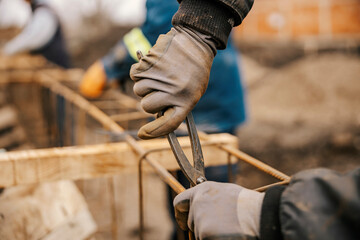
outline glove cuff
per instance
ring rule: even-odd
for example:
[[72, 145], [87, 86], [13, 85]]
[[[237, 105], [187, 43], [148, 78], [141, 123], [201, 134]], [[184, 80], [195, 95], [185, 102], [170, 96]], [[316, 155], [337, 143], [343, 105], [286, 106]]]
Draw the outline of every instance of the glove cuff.
[[198, 31], [204, 33], [212, 38], [216, 43], [216, 49], [225, 49], [227, 44], [228, 38], [232, 29], [234, 25], [234, 19], [231, 13], [231, 11], [224, 6], [214, 1], [200, 0], [181, 0], [180, 6], [178, 10], [173, 17], [172, 22], [173, 26], [185, 26]]
[[266, 191], [261, 211], [260, 226], [260, 240], [282, 240], [283, 238], [281, 231], [280, 219], [279, 212], [281, 195], [285, 189], [285, 186], [276, 186], [271, 188]]
[[243, 188], [240, 192], [238, 196], [237, 205], [237, 216], [239, 227], [239, 232], [243, 233], [244, 235], [258, 237], [260, 234], [260, 222], [261, 210], [264, 197], [264, 193], [260, 193], [249, 189]]

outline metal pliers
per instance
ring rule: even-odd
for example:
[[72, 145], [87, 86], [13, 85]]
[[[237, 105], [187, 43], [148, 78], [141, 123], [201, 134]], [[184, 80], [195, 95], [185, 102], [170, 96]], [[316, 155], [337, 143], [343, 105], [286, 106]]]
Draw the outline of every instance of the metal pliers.
[[205, 181], [206, 181], [204, 170], [204, 160], [202, 151], [194, 120], [191, 111], [186, 118], [186, 123], [190, 139], [194, 166], [191, 165], [191, 164], [185, 155], [180, 145], [174, 132], [168, 133], [167, 137], [174, 155], [182, 171], [189, 181], [192, 187]]
[[[191, 165], [184, 153], [180, 145], [174, 132], [170, 132], [167, 136], [170, 145], [174, 155], [182, 171], [189, 181], [192, 187], [205, 181], [206, 181], [204, 170], [204, 160], [200, 143], [195, 124], [194, 119], [191, 112], [186, 116], [186, 123], [191, 144], [193, 158], [194, 166]], [[141, 51], [136, 51], [139, 62], [143, 56], [142, 52]], [[158, 116], [162, 116], [164, 112], [160, 112]]]

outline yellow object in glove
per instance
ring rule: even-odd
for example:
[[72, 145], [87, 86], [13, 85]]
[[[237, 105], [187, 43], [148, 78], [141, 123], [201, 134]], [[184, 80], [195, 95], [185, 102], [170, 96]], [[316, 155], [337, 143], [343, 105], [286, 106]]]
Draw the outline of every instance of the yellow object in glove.
[[90, 98], [95, 98], [99, 97], [102, 93], [106, 83], [106, 79], [107, 79], [103, 64], [99, 61], [96, 61], [95, 63], [91, 65], [87, 71], [85, 73], [81, 81], [80, 86], [80, 91], [83, 96]]

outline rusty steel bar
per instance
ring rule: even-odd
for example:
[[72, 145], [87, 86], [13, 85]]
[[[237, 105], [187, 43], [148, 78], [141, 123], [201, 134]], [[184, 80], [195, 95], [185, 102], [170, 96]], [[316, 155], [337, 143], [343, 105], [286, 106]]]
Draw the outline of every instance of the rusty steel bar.
[[[278, 179], [283, 181], [286, 180], [290, 180], [289, 176], [270, 166], [255, 158], [243, 152], [236, 148], [229, 146], [225, 146], [219, 145], [218, 147], [241, 160], [246, 162], [264, 172]], [[209, 139], [208, 134], [200, 131], [198, 132], [200, 139], [205, 140]]]
[[[143, 155], [140, 158], [138, 164], [138, 179], [139, 199], [139, 211], [140, 233], [140, 240], [143, 240], [144, 238], [144, 214], [144, 209], [143, 190], [143, 172], [142, 168], [143, 160], [145, 160], [148, 154], [158, 151], [162, 151], [163, 149], [164, 148], [160, 148], [158, 149], [153, 149], [148, 151]], [[182, 191], [186, 190], [185, 189], [184, 186]]]
[[227, 168], [228, 172], [228, 182], [230, 183], [234, 183], [235, 181], [235, 179], [233, 175], [234, 175], [232, 169], [233, 171], [232, 166], [231, 159], [232, 155], [229, 153], [228, 152], [227, 166], [228, 170]]
[[235, 156], [241, 160], [246, 162], [250, 164], [268, 174], [280, 180], [290, 180], [290, 177], [287, 175], [270, 166], [255, 158], [235, 148], [227, 146], [219, 146], [219, 148], [220, 148], [229, 153], [230, 153]]
[[107, 182], [110, 193], [110, 197], [111, 219], [111, 232], [112, 238], [113, 240], [117, 240], [118, 238], [117, 219], [117, 217], [116, 212], [117, 214], [116, 208], [115, 193], [114, 178], [112, 177], [107, 179]]
[[112, 117], [110, 118], [117, 122], [121, 122], [133, 120], [145, 119], [151, 117], [153, 117], [153, 115], [145, 113], [146, 112], [131, 112], [127, 113], [123, 113], [109, 116]]
[[263, 192], [270, 188], [270, 187], [282, 185], [288, 185], [290, 181], [290, 178], [289, 180], [285, 180], [280, 182], [277, 182], [272, 184], [266, 185], [252, 190], [254, 190], [259, 192]]
[[143, 190], [143, 186], [142, 167], [142, 163], [144, 159], [145, 158], [141, 158], [139, 161], [138, 170], [138, 182], [139, 200], [139, 222], [140, 224], [139, 229], [140, 227], [139, 232], [140, 240], [143, 240], [144, 238], [144, 215]]
[[[51, 81], [47, 75], [41, 74], [38, 79], [39, 83], [56, 93], [64, 96], [67, 100], [72, 102], [100, 122], [104, 127], [109, 129], [117, 133], [121, 133], [125, 130], [107, 115], [95, 106], [78, 94], [56, 81]], [[223, 150], [250, 164], [266, 173], [267, 173], [281, 180], [288, 180], [291, 178], [283, 173], [260, 161], [233, 147], [225, 146], [218, 146]], [[158, 163], [153, 159], [146, 159], [149, 163], [156, 171], [163, 180], [178, 193], [182, 191], [181, 184]], [[125, 141], [140, 155], [145, 154], [145, 151], [139, 147], [134, 138], [128, 135], [125, 137]], [[204, 140], [208, 139], [208, 135], [203, 132], [199, 132], [200, 139]]]

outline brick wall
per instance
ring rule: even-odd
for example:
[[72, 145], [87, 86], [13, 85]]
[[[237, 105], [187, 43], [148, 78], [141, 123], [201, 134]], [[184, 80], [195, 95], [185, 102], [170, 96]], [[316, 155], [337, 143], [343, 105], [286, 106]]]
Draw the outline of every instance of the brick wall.
[[360, 40], [360, 0], [255, 0], [253, 8], [241, 26], [235, 29], [235, 39], [240, 40], [309, 40], [307, 39], [318, 40]]

